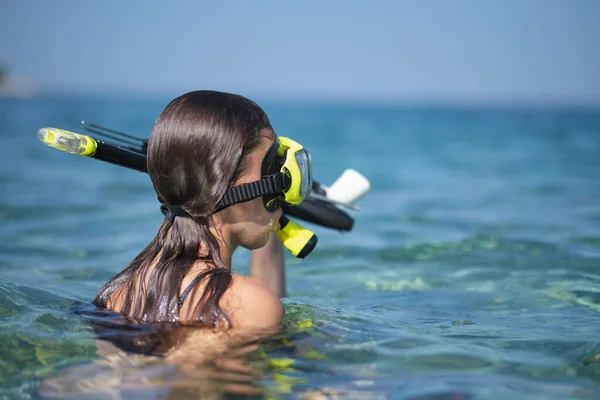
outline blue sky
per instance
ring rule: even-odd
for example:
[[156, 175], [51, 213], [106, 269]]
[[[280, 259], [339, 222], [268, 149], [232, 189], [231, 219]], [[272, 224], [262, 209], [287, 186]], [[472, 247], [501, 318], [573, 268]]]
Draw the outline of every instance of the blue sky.
[[600, 104], [600, 0], [517, 0], [487, 1], [462, 0], [366, 1], [249, 1], [129, 1], [0, 0], [0, 64], [7, 66], [12, 78], [31, 82], [40, 87], [65, 92], [153, 95], [174, 94], [198, 88], [210, 88], [263, 96], [284, 97], [472, 102], [482, 101]]

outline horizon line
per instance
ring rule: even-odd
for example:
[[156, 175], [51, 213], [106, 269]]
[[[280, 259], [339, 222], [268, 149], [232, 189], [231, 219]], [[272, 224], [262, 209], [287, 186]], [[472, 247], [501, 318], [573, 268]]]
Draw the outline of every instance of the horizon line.
[[[256, 101], [268, 103], [278, 102], [289, 103], [305, 103], [356, 106], [383, 106], [447, 108], [514, 108], [537, 109], [541, 108], [562, 109], [578, 109], [596, 111], [600, 111], [600, 99], [578, 99], [565, 96], [561, 98], [557, 96], [551, 97], [527, 95], [507, 96], [489, 94], [477, 96], [469, 95], [462, 96], [440, 95], [396, 95], [391, 93], [369, 94], [361, 94], [356, 91], [334, 92], [330, 94], [310, 92], [292, 91], [282, 92], [241, 88], [234, 88], [227, 85], [220, 89], [215, 87], [207, 86], [205, 90], [216, 90], [240, 94]], [[0, 87], [0, 99], [53, 99], [82, 98], [87, 100], [144, 101], [167, 101], [187, 92], [198, 89], [191, 88], [186, 90], [171, 89], [157, 90], [122, 90], [89, 88], [39, 88], [27, 87], [22, 90]]]

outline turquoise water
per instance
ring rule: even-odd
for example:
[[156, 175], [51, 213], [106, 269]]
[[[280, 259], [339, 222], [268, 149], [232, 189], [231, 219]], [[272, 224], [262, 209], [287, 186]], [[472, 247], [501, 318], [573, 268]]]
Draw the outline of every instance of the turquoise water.
[[[97, 379], [107, 388], [115, 375], [131, 383], [114, 390], [126, 398], [195, 398], [198, 381], [219, 384], [229, 381], [244, 381], [247, 390], [265, 388], [273, 398], [317, 398], [315, 392], [343, 398], [440, 399], [600, 399], [600, 111], [351, 106], [263, 103], [278, 133], [295, 138], [312, 151], [316, 178], [328, 184], [346, 168], [356, 168], [372, 181], [372, 190], [359, 204], [354, 231], [344, 234], [312, 226], [321, 239], [318, 248], [303, 262], [287, 257], [286, 334], [260, 342], [259, 348], [237, 357], [248, 369], [235, 379], [208, 364], [194, 366], [194, 372], [174, 369], [158, 361], [100, 363], [95, 334], [73, 307], [87, 308], [99, 287], [130, 261], [152, 238], [162, 218], [147, 175], [62, 153], [42, 145], [34, 135], [39, 127], [52, 126], [77, 130], [82, 118], [146, 137], [156, 116], [168, 99], [153, 102], [72, 99], [0, 100], [0, 186], [0, 398], [55, 398], [49, 387], [70, 392], [74, 398], [112, 398], [105, 393], [83, 396], [87, 382]], [[234, 255], [234, 271], [247, 274], [250, 253], [241, 250]], [[59, 377], [70, 383], [68, 391], [48, 384]]]

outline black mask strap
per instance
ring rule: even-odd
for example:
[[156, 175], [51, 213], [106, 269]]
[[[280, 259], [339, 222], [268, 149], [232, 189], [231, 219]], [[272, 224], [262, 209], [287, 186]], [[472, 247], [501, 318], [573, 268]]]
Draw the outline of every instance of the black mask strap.
[[[219, 201], [216, 208], [215, 213], [231, 205], [248, 201], [262, 196], [277, 195], [282, 194], [285, 189], [289, 188], [290, 180], [284, 173], [277, 173], [276, 174], [268, 175], [257, 181], [227, 189], [224, 195]], [[192, 217], [182, 207], [166, 203], [159, 198], [161, 211], [165, 217], [169, 219], [173, 224], [175, 217]]]
[[261, 180], [245, 184], [228, 189], [218, 203], [215, 212], [217, 212], [231, 205], [247, 201], [266, 195], [273, 195], [282, 194], [283, 191], [289, 187], [289, 178], [284, 173], [277, 173], [272, 175], [264, 176]]
[[160, 206], [161, 211], [166, 218], [170, 220], [171, 224], [172, 222], [173, 224], [175, 217], [191, 217], [182, 207], [161, 202], [161, 208]]

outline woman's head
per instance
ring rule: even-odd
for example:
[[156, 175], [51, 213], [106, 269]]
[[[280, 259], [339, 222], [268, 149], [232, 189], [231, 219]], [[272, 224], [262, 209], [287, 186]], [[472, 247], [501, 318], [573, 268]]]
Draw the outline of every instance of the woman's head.
[[[215, 209], [218, 202], [228, 188], [260, 179], [260, 166], [275, 137], [267, 115], [258, 105], [242, 96], [214, 91], [195, 91], [183, 95], [170, 102], [157, 119], [150, 137], [148, 149], [148, 171], [159, 199], [168, 204], [181, 207], [199, 223], [206, 222]], [[239, 244], [249, 248], [261, 247], [275, 216], [265, 210], [261, 199], [256, 199], [224, 209], [212, 221], [228, 225]]]

